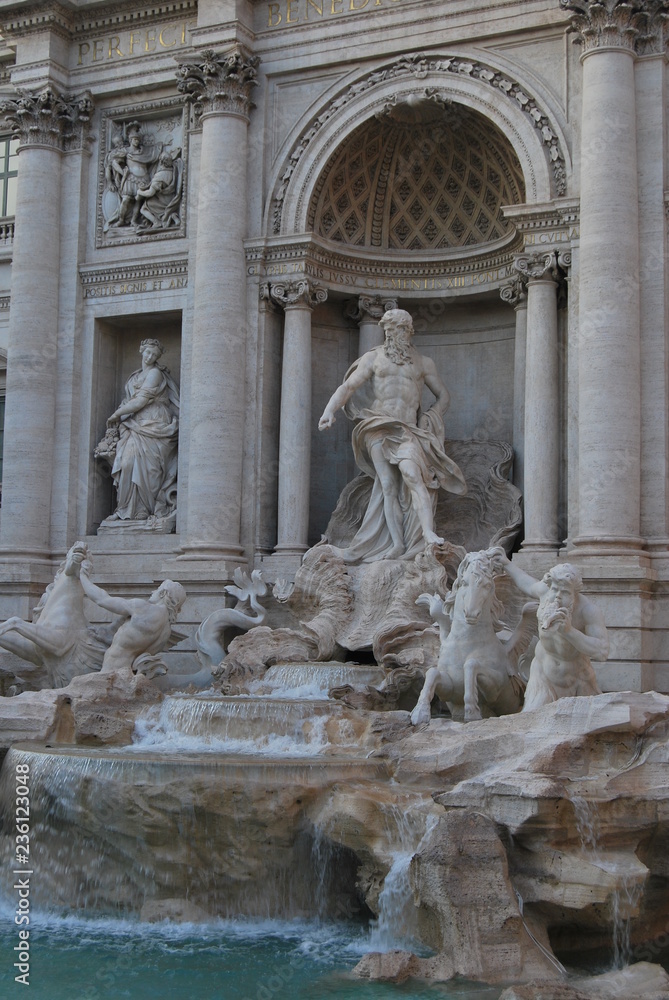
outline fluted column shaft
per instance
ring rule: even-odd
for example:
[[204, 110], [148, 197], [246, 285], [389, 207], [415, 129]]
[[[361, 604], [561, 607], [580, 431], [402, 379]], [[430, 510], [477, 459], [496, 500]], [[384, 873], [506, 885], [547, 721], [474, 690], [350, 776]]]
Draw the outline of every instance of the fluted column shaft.
[[190, 434], [188, 445], [189, 465], [186, 537], [182, 547], [182, 559], [239, 559], [242, 554], [240, 539], [245, 393], [246, 315], [246, 274], [243, 241], [246, 234], [247, 194], [247, 131], [257, 59], [237, 48], [222, 57], [206, 51], [194, 61], [181, 66], [179, 88], [202, 106], [202, 136], [195, 263]]
[[307, 550], [308, 545], [312, 408], [311, 391], [312, 378], [311, 325], [313, 306], [319, 301], [325, 301], [327, 293], [304, 280], [284, 285], [275, 285], [271, 290], [272, 298], [284, 306], [285, 313], [281, 390], [279, 460], [277, 554], [299, 554]]

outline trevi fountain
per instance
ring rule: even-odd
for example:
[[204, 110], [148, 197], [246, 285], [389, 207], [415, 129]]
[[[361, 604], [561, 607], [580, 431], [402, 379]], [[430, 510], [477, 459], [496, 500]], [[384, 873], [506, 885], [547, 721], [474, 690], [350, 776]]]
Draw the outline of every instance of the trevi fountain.
[[666, 327], [666, 57], [669, 5], [662, 0], [326, 0], [184, 0], [151, 6], [132, 0], [0, 0], [0, 383], [4, 441], [0, 530], [0, 993], [49, 1000], [419, 1000], [669, 1000], [669, 373]]

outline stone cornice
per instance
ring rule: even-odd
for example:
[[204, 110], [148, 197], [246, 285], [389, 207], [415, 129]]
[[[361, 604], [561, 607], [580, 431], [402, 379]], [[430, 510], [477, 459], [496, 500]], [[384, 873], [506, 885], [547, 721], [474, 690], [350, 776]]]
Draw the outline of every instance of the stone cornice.
[[90, 122], [94, 106], [89, 92], [78, 96], [61, 95], [53, 86], [48, 86], [37, 92], [31, 92], [19, 89], [16, 97], [0, 99], [0, 114], [8, 123], [14, 136], [25, 146], [48, 146], [63, 150], [82, 148], [89, 134]]
[[19, 3], [0, 12], [0, 24], [4, 38], [13, 38], [47, 30], [54, 31], [69, 39], [80, 34], [126, 27], [141, 22], [157, 21], [176, 17], [195, 16], [197, 12], [197, 0], [170, 0], [155, 4], [141, 4], [120, 1], [91, 9], [77, 9], [57, 2], [26, 4]]
[[153, 283], [176, 278], [187, 279], [188, 271], [188, 263], [187, 256], [169, 259], [140, 261], [127, 264], [121, 263], [111, 264], [107, 266], [91, 265], [82, 265], [79, 269], [80, 278], [84, 291], [84, 298], [98, 298], [113, 285], [141, 285], [148, 282]]
[[386, 299], [410, 294], [414, 297], [430, 297], [442, 289], [462, 294], [489, 290], [509, 281], [514, 272], [513, 258], [522, 248], [522, 240], [517, 233], [501, 247], [468, 249], [454, 258], [436, 254], [403, 256], [394, 253], [376, 254], [350, 247], [336, 246], [309, 234], [303, 236], [245, 241], [248, 277], [265, 281], [284, 281], [306, 277], [314, 278], [331, 290], [347, 291], [349, 295], [359, 292], [372, 296], [377, 293]]
[[639, 54], [664, 51], [667, 42], [669, 10], [669, 0], [560, 0], [561, 9], [572, 12], [570, 30], [576, 34], [576, 41], [582, 45], [586, 53], [597, 49], [622, 48]]
[[257, 67], [260, 59], [240, 45], [236, 45], [231, 49], [221, 54], [208, 49], [190, 57], [179, 63], [177, 74], [177, 89], [190, 102], [198, 106], [202, 114], [235, 114], [247, 119], [254, 105], [251, 99], [252, 88], [257, 86]]

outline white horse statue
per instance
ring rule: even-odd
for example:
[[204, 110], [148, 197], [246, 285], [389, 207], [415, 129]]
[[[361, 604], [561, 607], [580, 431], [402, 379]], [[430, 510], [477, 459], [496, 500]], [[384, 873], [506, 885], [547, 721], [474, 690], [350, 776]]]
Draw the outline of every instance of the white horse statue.
[[504, 608], [495, 593], [495, 576], [500, 575], [495, 558], [498, 549], [489, 549], [467, 554], [460, 564], [456, 579], [444, 602], [436, 595], [422, 594], [416, 603], [428, 604], [431, 615], [439, 625], [441, 640], [438, 664], [427, 671], [423, 688], [411, 716], [413, 726], [430, 721], [430, 703], [435, 694], [447, 704], [453, 716], [461, 716], [463, 705], [465, 722], [482, 719], [482, 701], [488, 715], [516, 714], [522, 706], [525, 683], [518, 666], [519, 658], [529, 648], [536, 625], [535, 620], [536, 604], [526, 604], [523, 609], [521, 621], [512, 634], [499, 619]]

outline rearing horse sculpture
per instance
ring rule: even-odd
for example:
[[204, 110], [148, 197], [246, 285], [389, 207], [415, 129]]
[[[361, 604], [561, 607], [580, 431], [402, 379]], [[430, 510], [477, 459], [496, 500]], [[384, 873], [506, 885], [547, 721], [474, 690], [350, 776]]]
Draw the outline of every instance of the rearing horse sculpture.
[[518, 712], [522, 705], [525, 683], [518, 669], [518, 660], [531, 641], [536, 604], [525, 604], [520, 624], [508, 638], [501, 638], [497, 633], [505, 628], [499, 617], [503, 609], [495, 593], [495, 565], [493, 557], [496, 549], [468, 553], [462, 561], [452, 588], [443, 602], [437, 595], [421, 595], [417, 602], [428, 604], [432, 617], [440, 624], [441, 642], [438, 666], [428, 669], [418, 702], [411, 715], [413, 726], [430, 720], [430, 703], [436, 693], [456, 717], [464, 706], [464, 721], [482, 719], [481, 704], [482, 699], [490, 714], [500, 715]]

